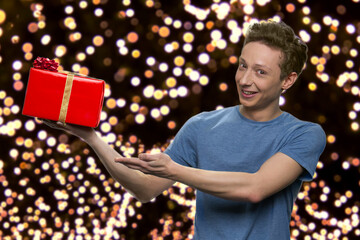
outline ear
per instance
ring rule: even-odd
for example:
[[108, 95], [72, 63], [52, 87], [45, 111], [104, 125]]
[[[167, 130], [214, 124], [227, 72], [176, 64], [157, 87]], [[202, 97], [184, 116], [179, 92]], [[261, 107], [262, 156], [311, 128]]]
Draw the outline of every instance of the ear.
[[283, 91], [285, 91], [291, 87], [296, 81], [298, 77], [297, 73], [295, 72], [290, 73], [283, 81], [282, 86]]

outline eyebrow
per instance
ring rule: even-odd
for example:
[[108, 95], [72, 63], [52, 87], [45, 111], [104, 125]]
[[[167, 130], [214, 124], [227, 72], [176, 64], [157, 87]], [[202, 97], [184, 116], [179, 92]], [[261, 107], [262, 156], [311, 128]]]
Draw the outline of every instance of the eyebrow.
[[[259, 64], [255, 64], [254, 66], [256, 67], [265, 68], [269, 71], [271, 71], [273, 70], [269, 67], [265, 65]], [[241, 57], [239, 57], [239, 62], [243, 62], [246, 63], [246, 60]]]

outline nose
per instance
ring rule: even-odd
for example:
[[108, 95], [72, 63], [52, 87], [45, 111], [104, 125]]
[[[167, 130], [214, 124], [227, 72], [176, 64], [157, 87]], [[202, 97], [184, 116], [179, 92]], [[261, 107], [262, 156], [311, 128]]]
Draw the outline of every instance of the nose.
[[253, 83], [252, 77], [249, 70], [247, 68], [246, 70], [240, 71], [238, 70], [236, 74], [236, 81], [237, 81], [239, 85], [244, 86], [251, 86]]

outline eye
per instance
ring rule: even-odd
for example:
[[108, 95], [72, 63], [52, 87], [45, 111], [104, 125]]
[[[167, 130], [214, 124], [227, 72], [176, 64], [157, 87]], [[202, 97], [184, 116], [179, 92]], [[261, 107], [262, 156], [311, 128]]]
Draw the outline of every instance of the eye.
[[247, 66], [245, 65], [247, 64], [241, 63], [239, 65], [240, 70], [241, 69], [246, 69]]
[[258, 72], [257, 73], [261, 75], [265, 75], [266, 73], [264, 70], [260, 69], [256, 71]]

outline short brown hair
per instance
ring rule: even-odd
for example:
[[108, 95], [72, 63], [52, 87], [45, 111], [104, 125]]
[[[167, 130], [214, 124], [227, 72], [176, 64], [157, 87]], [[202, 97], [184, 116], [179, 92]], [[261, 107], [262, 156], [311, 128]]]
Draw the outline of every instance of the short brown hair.
[[282, 22], [268, 21], [262, 21], [260, 22], [251, 24], [246, 32], [245, 36], [244, 47], [247, 43], [254, 42], [261, 42], [269, 47], [281, 50], [284, 56], [283, 60], [280, 64], [281, 73], [280, 78], [282, 80], [292, 72], [296, 72], [299, 77], [307, 60], [307, 54], [308, 48], [306, 44], [297, 36], [295, 34], [292, 28], [286, 24]]

